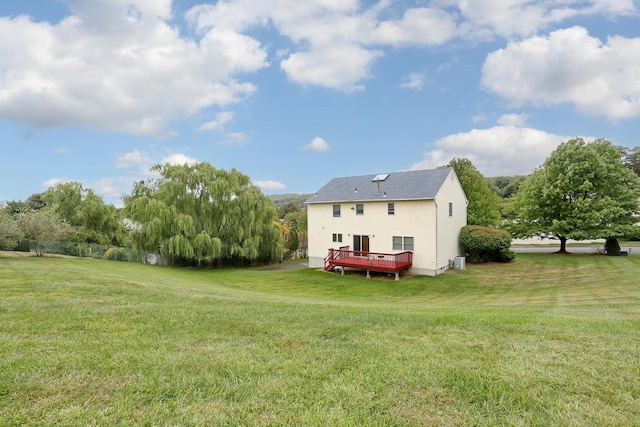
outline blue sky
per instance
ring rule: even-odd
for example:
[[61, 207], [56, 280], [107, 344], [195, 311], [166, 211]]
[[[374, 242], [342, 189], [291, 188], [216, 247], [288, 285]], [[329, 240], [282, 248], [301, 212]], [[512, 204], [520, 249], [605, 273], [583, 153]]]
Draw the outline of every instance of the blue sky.
[[129, 193], [134, 180], [153, 178], [148, 167], [159, 162], [186, 163], [206, 160], [217, 168], [241, 170], [267, 194], [313, 192], [334, 177], [437, 167], [456, 157], [468, 157], [485, 176], [528, 174], [545, 159], [558, 144], [574, 137], [603, 138], [630, 148], [640, 144], [640, 3], [632, 0], [391, 0], [369, 1], [345, 0], [63, 0], [2, 0], [0, 12], [0, 200], [22, 200], [59, 182], [77, 181], [94, 190], [108, 202], [121, 205], [120, 196]]

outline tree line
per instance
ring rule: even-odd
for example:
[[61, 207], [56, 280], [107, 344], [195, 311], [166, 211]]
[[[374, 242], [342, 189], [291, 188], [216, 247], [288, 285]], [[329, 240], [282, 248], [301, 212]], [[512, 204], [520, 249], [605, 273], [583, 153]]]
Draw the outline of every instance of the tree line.
[[158, 174], [158, 178], [135, 182], [131, 194], [123, 197], [124, 207], [117, 209], [104, 201], [91, 190], [76, 182], [58, 184], [43, 193], [34, 194], [25, 201], [10, 201], [0, 212], [0, 250], [14, 247], [24, 236], [34, 241], [37, 255], [42, 255], [43, 242], [60, 239], [65, 240], [136, 248], [170, 257], [174, 263], [186, 265], [219, 265], [261, 263], [280, 260], [287, 250], [283, 245], [276, 209], [270, 199], [251, 183], [249, 177], [234, 169], [228, 171], [215, 168], [207, 162], [191, 165], [160, 164], [151, 169]]
[[640, 146], [630, 149], [613, 145], [610, 141], [603, 139], [587, 142], [580, 137], [560, 144], [540, 166], [527, 176], [484, 178], [469, 159], [453, 159], [447, 166], [454, 168], [468, 197], [468, 224], [488, 227], [501, 228], [510, 232], [516, 238], [536, 237], [556, 239], [560, 241], [560, 252], [566, 252], [566, 240], [607, 239], [607, 252], [615, 253], [619, 251], [618, 238], [635, 239], [640, 236]]

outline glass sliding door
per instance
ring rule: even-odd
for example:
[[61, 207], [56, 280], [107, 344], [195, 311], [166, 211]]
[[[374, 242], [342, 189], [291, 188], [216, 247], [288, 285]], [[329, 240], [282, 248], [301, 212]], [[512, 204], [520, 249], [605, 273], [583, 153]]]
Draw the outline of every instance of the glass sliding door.
[[369, 244], [369, 236], [365, 235], [353, 235], [353, 249], [356, 256], [360, 256], [364, 253], [370, 251]]

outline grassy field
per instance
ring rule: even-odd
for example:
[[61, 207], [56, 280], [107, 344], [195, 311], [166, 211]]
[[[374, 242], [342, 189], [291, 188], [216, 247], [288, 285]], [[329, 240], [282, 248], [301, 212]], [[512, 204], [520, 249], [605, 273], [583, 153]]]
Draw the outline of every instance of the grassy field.
[[590, 255], [519, 255], [516, 262], [506, 265], [468, 265], [465, 271], [451, 271], [437, 278], [413, 277], [399, 282], [338, 275], [311, 270], [262, 271], [251, 269], [200, 271], [91, 260], [29, 257], [0, 252], [0, 425], [123, 426], [133, 425], [252, 426], [292, 425], [345, 426], [461, 425], [570, 426], [640, 426], [640, 257], [610, 257]]

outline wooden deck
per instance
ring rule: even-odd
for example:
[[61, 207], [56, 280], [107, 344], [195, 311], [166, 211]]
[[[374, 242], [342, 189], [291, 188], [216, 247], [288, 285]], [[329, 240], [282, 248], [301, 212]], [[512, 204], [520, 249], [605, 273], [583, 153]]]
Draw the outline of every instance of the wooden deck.
[[412, 252], [408, 251], [395, 254], [355, 251], [349, 250], [347, 246], [339, 249], [329, 249], [329, 253], [325, 259], [325, 270], [333, 269], [336, 267], [346, 267], [367, 270], [367, 274], [370, 271], [378, 271], [395, 273], [398, 280], [400, 270], [411, 268], [412, 264]]

